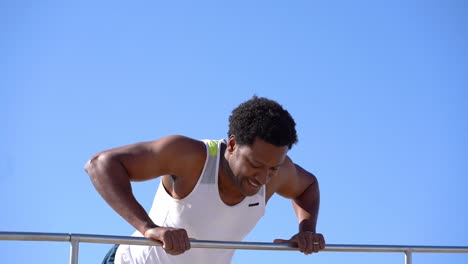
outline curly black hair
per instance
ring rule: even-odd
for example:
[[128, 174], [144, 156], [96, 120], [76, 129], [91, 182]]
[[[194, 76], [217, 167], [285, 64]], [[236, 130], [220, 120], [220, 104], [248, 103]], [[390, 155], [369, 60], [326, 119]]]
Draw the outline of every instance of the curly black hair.
[[287, 146], [290, 150], [293, 144], [297, 143], [297, 136], [295, 127], [296, 123], [288, 111], [283, 108], [280, 104], [275, 101], [262, 97], [253, 96], [251, 99], [242, 103], [236, 108], [232, 112], [229, 118], [229, 126], [228, 137], [234, 135], [237, 143], [241, 145], [252, 145], [257, 137], [275, 146]]

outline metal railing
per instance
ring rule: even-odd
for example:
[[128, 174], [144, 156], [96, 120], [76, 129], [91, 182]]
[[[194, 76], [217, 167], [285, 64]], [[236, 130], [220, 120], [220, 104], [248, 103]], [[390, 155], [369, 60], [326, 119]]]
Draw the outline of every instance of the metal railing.
[[[24, 232], [0, 232], [0, 240], [21, 241], [37, 241], [60, 242], [70, 242], [70, 264], [78, 264], [79, 243], [119, 244], [145, 245], [158, 246], [162, 244], [140, 237], [116, 236], [88, 234], [52, 233]], [[405, 254], [405, 264], [412, 264], [412, 253], [468, 253], [468, 247], [454, 246], [417, 246], [395, 245], [355, 245], [333, 244], [328, 244], [322, 251], [335, 252], [399, 252]], [[298, 249], [291, 244], [281, 244], [258, 242], [243, 242], [221, 241], [191, 240], [191, 248], [198, 248], [236, 249], [247, 250], [270, 250], [297, 251]]]

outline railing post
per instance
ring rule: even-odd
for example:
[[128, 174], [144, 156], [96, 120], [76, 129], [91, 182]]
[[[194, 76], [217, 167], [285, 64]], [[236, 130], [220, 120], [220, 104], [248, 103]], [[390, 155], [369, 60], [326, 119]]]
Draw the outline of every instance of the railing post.
[[71, 236], [70, 244], [71, 242], [70, 251], [70, 264], [78, 264], [79, 245], [79, 240], [72, 237]]
[[405, 264], [412, 264], [412, 252], [408, 250], [404, 252], [405, 254]]

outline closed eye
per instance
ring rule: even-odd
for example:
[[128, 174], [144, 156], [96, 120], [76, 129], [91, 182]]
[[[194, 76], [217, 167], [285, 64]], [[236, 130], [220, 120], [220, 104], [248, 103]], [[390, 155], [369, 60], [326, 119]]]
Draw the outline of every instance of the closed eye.
[[258, 169], [264, 167], [262, 166], [256, 166], [251, 163], [250, 162], [250, 166], [255, 169]]
[[248, 160], [249, 165], [253, 168], [256, 169], [262, 168], [264, 166], [260, 165], [257, 165], [252, 162], [253, 161]]
[[279, 166], [274, 167], [270, 168], [271, 171], [275, 171], [275, 172], [279, 170]]

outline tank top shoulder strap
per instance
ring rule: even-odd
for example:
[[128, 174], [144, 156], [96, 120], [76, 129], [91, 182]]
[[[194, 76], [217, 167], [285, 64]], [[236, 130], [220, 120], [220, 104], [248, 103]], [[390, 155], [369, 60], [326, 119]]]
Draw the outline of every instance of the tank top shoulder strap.
[[205, 166], [202, 172], [201, 179], [201, 184], [215, 184], [217, 181], [217, 176], [219, 164], [219, 157], [222, 140], [202, 140], [205, 144], [207, 148], [207, 159], [205, 163]]

